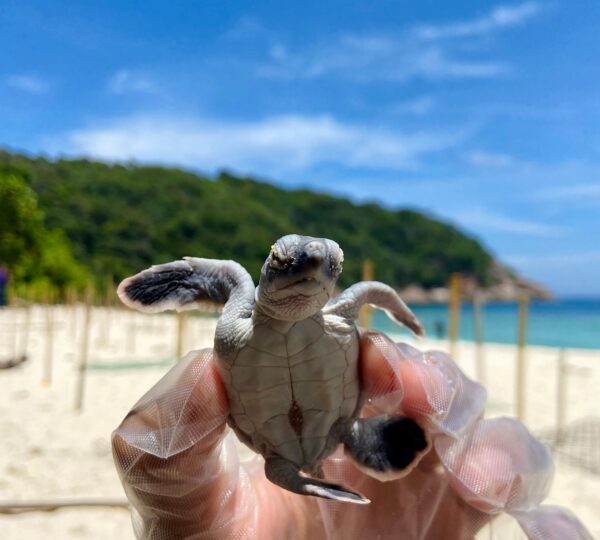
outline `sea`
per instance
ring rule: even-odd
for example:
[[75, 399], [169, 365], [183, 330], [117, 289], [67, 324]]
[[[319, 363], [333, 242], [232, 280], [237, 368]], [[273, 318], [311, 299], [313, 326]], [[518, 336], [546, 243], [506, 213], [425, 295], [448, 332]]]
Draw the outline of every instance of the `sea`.
[[[600, 349], [600, 298], [590, 299], [561, 299], [550, 301], [533, 301], [529, 302], [526, 338], [528, 344], [562, 348]], [[518, 306], [516, 303], [498, 302], [490, 302], [482, 305], [483, 325], [483, 340], [492, 343], [515, 344], [517, 340]], [[448, 305], [434, 305], [411, 305], [410, 307], [424, 325], [428, 337], [446, 340], [448, 328]], [[459, 323], [459, 339], [469, 341], [474, 341], [473, 305], [469, 303], [463, 303], [460, 310]], [[382, 312], [378, 310], [373, 310], [372, 327], [385, 333], [409, 333], [403, 328], [401, 329]]]

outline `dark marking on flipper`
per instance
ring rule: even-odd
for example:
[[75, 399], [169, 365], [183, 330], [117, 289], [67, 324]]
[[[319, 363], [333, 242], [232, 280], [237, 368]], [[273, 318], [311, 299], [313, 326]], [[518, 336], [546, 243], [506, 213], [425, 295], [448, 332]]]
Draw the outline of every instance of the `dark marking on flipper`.
[[[387, 473], [400, 473], [411, 470], [417, 459], [429, 449], [429, 442], [423, 429], [412, 419], [402, 416], [395, 416], [383, 415], [377, 417], [352, 420], [344, 424], [340, 436], [340, 441], [344, 444], [346, 451], [359, 466], [373, 472], [375, 477], [383, 477]], [[379, 476], [375, 473], [384, 473]]]
[[196, 271], [189, 261], [184, 260], [155, 266], [125, 280], [119, 288], [119, 294], [123, 300], [146, 307], [155, 306], [166, 303], [176, 306], [182, 306], [201, 300], [208, 300], [218, 303], [224, 303], [227, 299], [222, 279], [217, 279], [212, 275], [204, 275]]
[[154, 266], [124, 280], [119, 286], [117, 292], [120, 298], [126, 305], [142, 311], [155, 312], [167, 309], [192, 309], [202, 302], [210, 302], [220, 304], [228, 304], [230, 299], [237, 298], [231, 304], [239, 317], [246, 318], [251, 315], [254, 298], [254, 283], [245, 269], [233, 261], [225, 261], [187, 257], [183, 260]]
[[404, 469], [412, 463], [416, 454], [424, 450], [427, 446], [427, 441], [423, 429], [412, 419], [405, 417], [401, 417], [396, 420], [390, 420], [383, 423], [381, 432], [384, 446], [389, 461], [393, 468], [400, 469]]

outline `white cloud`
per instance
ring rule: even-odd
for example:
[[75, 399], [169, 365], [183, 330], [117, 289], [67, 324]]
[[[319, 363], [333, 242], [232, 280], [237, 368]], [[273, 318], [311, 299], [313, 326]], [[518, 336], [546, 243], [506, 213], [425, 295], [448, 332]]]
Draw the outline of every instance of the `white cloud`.
[[278, 57], [271, 54], [269, 63], [257, 67], [256, 74], [261, 77], [286, 80], [311, 79], [333, 76], [360, 82], [386, 81], [403, 82], [413, 79], [425, 79], [429, 80], [462, 78], [466, 79], [481, 78], [494, 78], [508, 73], [511, 69], [505, 63], [496, 61], [476, 61], [454, 58], [439, 46], [419, 43], [409, 39], [396, 39], [365, 35], [361, 36], [344, 36], [337, 42], [299, 53], [287, 53]]
[[48, 83], [44, 80], [37, 76], [29, 74], [14, 74], [8, 76], [6, 79], [6, 83], [9, 87], [34, 95], [40, 95], [45, 93], [48, 91], [49, 87]]
[[544, 270], [548, 268], [573, 268], [576, 264], [581, 266], [589, 264], [600, 263], [600, 251], [592, 251], [545, 255], [512, 255], [504, 256], [503, 259], [511, 265], [534, 270]]
[[421, 26], [416, 31], [416, 35], [422, 39], [431, 40], [446, 38], [465, 37], [486, 34], [496, 30], [516, 26], [524, 23], [539, 13], [541, 9], [539, 2], [529, 1], [519, 4], [497, 6], [484, 16], [469, 20], [446, 24]]
[[299, 79], [310, 79], [333, 76], [360, 82], [385, 81], [404, 82], [412, 79], [495, 78], [511, 72], [510, 66], [503, 62], [491, 59], [481, 59], [465, 58], [465, 50], [452, 50], [452, 44], [441, 38], [451, 38], [482, 37], [495, 30], [522, 25], [542, 11], [540, 4], [534, 0], [514, 5], [499, 5], [481, 17], [469, 20], [437, 25], [423, 25], [393, 34], [380, 33], [346, 34], [332, 40], [310, 45], [303, 50], [289, 51], [280, 43], [270, 48], [268, 62], [256, 68], [256, 74], [261, 77], [292, 80]]
[[360, 53], [383, 54], [394, 53], [397, 48], [397, 44], [396, 40], [389, 36], [366, 34], [346, 34], [340, 38], [340, 45], [345, 48], [356, 51]]
[[269, 55], [275, 60], [279, 61], [284, 60], [287, 56], [287, 51], [285, 47], [280, 43], [276, 43], [270, 47], [269, 51]]
[[474, 208], [454, 213], [452, 218], [461, 225], [473, 230], [484, 231], [494, 231], [519, 235], [525, 235], [539, 237], [558, 237], [563, 236], [566, 232], [564, 228], [556, 225], [507, 216], [482, 208]]
[[581, 251], [561, 251], [553, 250], [553, 254], [520, 254], [502, 256], [502, 260], [514, 268], [525, 274], [545, 282], [560, 294], [565, 295], [577, 295], [596, 296], [600, 295], [600, 284], [598, 280], [598, 269], [600, 265], [600, 251], [594, 249]]
[[123, 69], [118, 71], [109, 79], [107, 87], [109, 92], [116, 94], [137, 93], [146, 93], [150, 94], [157, 93], [159, 90], [157, 85], [149, 79], [143, 76], [134, 73], [129, 70]]
[[390, 112], [393, 114], [407, 114], [421, 116], [431, 111], [435, 105], [435, 99], [431, 96], [420, 96], [415, 98], [397, 103], [390, 108]]
[[74, 131], [52, 145], [56, 151], [87, 155], [104, 159], [120, 161], [133, 159], [146, 162], [163, 162], [207, 169], [229, 168], [268, 175], [294, 170], [305, 170], [319, 164], [329, 163], [351, 168], [364, 167], [378, 169], [403, 170], [415, 167], [421, 156], [440, 151], [460, 143], [468, 135], [464, 132], [441, 133], [437, 132], [405, 133], [340, 122], [328, 116], [309, 117], [289, 115], [273, 117], [253, 122], [219, 122], [202, 119], [187, 119], [143, 116], [112, 121], [104, 126]]
[[566, 185], [552, 188], [547, 188], [538, 192], [538, 197], [542, 199], [551, 200], [579, 200], [588, 201], [600, 199], [600, 182], [594, 183], [582, 183]]
[[224, 34], [225, 38], [233, 40], [245, 40], [263, 36], [267, 34], [266, 30], [258, 19], [250, 16], [241, 16]]
[[516, 164], [517, 160], [508, 154], [488, 152], [479, 150], [467, 153], [464, 157], [467, 162], [468, 163], [475, 166], [489, 168], [505, 168]]
[[440, 48], [429, 48], [421, 52], [415, 65], [416, 69], [415, 74], [434, 79], [443, 78], [491, 78], [506, 74], [510, 71], [509, 66], [503, 63], [490, 61], [484, 62], [478, 62], [462, 60], [455, 60], [450, 58]]

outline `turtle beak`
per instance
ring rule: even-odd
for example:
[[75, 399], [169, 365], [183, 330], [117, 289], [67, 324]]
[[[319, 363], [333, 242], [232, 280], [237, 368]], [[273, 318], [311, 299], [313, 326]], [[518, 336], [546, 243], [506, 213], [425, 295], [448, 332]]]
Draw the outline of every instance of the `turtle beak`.
[[295, 257], [301, 264], [301, 273], [285, 288], [292, 288], [301, 293], [314, 293], [324, 289], [328, 289], [328, 283], [329, 279], [324, 264], [324, 260], [326, 256], [325, 246], [321, 243], [316, 241], [312, 241], [303, 248]]

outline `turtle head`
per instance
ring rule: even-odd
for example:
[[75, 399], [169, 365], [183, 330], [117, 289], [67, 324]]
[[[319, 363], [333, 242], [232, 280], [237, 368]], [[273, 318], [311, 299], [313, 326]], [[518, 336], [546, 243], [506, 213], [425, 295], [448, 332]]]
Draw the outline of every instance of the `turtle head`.
[[286, 235], [275, 242], [262, 268], [256, 295], [258, 307], [270, 317], [282, 320], [302, 320], [316, 313], [325, 305], [333, 293], [336, 281], [342, 270], [343, 253], [338, 244], [332, 240], [298, 235]]

